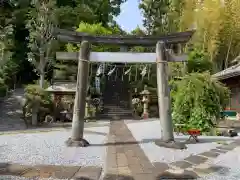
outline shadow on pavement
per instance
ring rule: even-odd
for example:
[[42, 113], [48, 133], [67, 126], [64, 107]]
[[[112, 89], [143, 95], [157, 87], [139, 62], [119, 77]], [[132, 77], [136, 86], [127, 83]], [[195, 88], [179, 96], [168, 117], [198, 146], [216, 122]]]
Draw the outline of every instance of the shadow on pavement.
[[157, 176], [156, 180], [160, 180], [173, 179], [177, 179], [175, 180], [180, 179], [185, 179], [190, 180], [199, 178], [198, 177], [198, 175], [192, 172], [190, 173], [186, 173], [178, 174], [167, 172], [166, 172], [162, 173], [163, 174]]
[[220, 137], [212, 136], [214, 137], [209, 136], [209, 138], [205, 138], [200, 136], [198, 139], [199, 139], [199, 142], [197, 142], [193, 140], [188, 141], [188, 137], [176, 137], [175, 139], [176, 141], [185, 142], [187, 144], [192, 144], [211, 143], [216, 142], [216, 143], [220, 141], [222, 142], [226, 142], [232, 140], [234, 140], [230, 137], [226, 137], [218, 136]]
[[[197, 144], [206, 143], [210, 143], [217, 142], [215, 143], [222, 141], [220, 142], [225, 142], [230, 141], [235, 139], [228, 137], [224, 138], [218, 137], [207, 138], [201, 137], [199, 137], [199, 142], [193, 141], [187, 141], [189, 137], [177, 137], [175, 138], [176, 142], [182, 142], [186, 144]], [[91, 146], [113, 146], [118, 145], [135, 144], [143, 144], [153, 142], [160, 140], [161, 139], [144, 139], [141, 141], [127, 141], [123, 142], [121, 141], [114, 142], [110, 142], [102, 144], [91, 144]]]
[[[195, 174], [178, 174], [174, 174], [167, 172], [165, 172], [160, 175], [157, 176], [157, 177], [152, 174], [147, 174], [147, 176], [144, 175], [146, 174], [141, 174], [143, 175], [139, 177], [140, 179], [135, 178], [131, 176], [121, 175], [112, 174], [108, 174], [102, 179], [105, 180], [155, 180], [178, 179], [189, 179], [189, 180], [193, 179], [197, 179], [199, 177]], [[91, 180], [89, 179], [78, 179], [81, 180]]]
[[104, 176], [103, 180], [137, 180], [132, 177], [133, 176], [120, 175], [112, 174], [108, 174]]
[[[134, 177], [123, 175], [109, 174], [108, 174], [104, 176], [102, 180], [137, 180], [133, 178]], [[75, 180], [95, 180], [97, 179], [92, 179], [85, 177], [81, 177], [79, 178], [75, 178]]]

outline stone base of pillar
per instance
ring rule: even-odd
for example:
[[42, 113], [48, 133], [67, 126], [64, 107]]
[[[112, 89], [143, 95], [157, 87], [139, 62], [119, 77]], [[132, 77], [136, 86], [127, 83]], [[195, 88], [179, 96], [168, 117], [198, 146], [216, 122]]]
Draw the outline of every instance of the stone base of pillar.
[[84, 139], [76, 140], [78, 141], [71, 139], [73, 138], [69, 138], [65, 143], [68, 147], [86, 147], [90, 145], [88, 141]]
[[177, 149], [187, 149], [186, 144], [182, 142], [170, 141], [166, 141], [159, 139], [161, 140], [156, 140], [155, 143], [157, 146], [168, 148]]

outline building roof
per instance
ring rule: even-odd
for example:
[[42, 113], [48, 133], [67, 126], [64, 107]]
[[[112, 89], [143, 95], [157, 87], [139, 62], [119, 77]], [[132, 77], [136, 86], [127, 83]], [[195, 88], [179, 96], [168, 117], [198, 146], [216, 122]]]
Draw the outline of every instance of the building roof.
[[229, 78], [233, 77], [240, 76], [240, 62], [239, 64], [232, 66], [228, 68], [213, 75], [213, 77], [215, 77], [220, 80], [228, 79]]
[[56, 92], [67, 93], [75, 93], [76, 89], [76, 82], [72, 82], [66, 81], [68, 82], [54, 82], [53, 85], [49, 86], [46, 90], [45, 88], [46, 91], [56, 93]]

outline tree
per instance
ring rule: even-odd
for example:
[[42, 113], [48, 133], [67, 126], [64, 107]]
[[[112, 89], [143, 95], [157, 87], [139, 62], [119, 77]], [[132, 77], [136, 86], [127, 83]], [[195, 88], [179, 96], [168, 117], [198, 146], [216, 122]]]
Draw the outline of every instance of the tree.
[[10, 46], [12, 42], [10, 36], [12, 36], [13, 31], [12, 24], [6, 22], [8, 21], [7, 19], [5, 23], [1, 23], [0, 26], [0, 60], [1, 64], [3, 64], [5, 60], [9, 59], [10, 55], [9, 46]]
[[[78, 32], [84, 32], [93, 35], [118, 35], [122, 34], [122, 30], [117, 26], [113, 27], [105, 27], [100, 23], [92, 24], [81, 22], [76, 30]], [[108, 45], [100, 45], [96, 46], [93, 46], [92, 48], [93, 50], [98, 52], [109, 51], [116, 51], [120, 48], [118, 46]], [[79, 45], [75, 46], [69, 43], [66, 47], [67, 51], [78, 51], [80, 46]]]
[[56, 8], [56, 13], [58, 16], [58, 20], [60, 28], [74, 28], [78, 26], [81, 21], [87, 22], [89, 23], [93, 23], [95, 22], [97, 18], [93, 11], [87, 4], [81, 3], [76, 3], [76, 5], [74, 6], [72, 6], [74, 3], [70, 1], [69, 0], [70, 4], [64, 2], [66, 2], [65, 0], [62, 4], [61, 1], [57, 3], [58, 8]]
[[[6, 92], [8, 88], [14, 87], [13, 86], [15, 82], [16, 73], [18, 72], [18, 66], [12, 59], [13, 39], [13, 17], [11, 13], [11, 12], [14, 8], [14, 4], [11, 4], [13, 3], [9, 1], [5, 1], [1, 4], [0, 11], [0, 61], [0, 80], [1, 92]], [[1, 93], [1, 95], [6, 95], [6, 93]]]
[[9, 59], [10, 55], [11, 47], [12, 43], [13, 25], [11, 20], [13, 15], [9, 14], [12, 8], [12, 5], [7, 1], [3, 1], [5, 2], [1, 2], [0, 13], [0, 61], [1, 65], [3, 65], [5, 61]]
[[[5, 96], [7, 91], [8, 87], [6, 84], [8, 83], [10, 75], [11, 75], [13, 69], [10, 64], [11, 62], [11, 56], [12, 54], [10, 50], [9, 49], [9, 45], [11, 42], [11, 38], [8, 37], [12, 35], [12, 25], [10, 24], [0, 24], [0, 97]], [[10, 73], [7, 73], [8, 70], [10, 70]], [[12, 80], [12, 77], [11, 78]]]
[[[138, 25], [130, 34], [130, 35], [139, 36], [146, 36], [146, 32], [143, 31], [145, 30], [142, 30]], [[136, 46], [134, 47], [133, 47], [129, 50], [132, 52], [145, 52], [147, 48], [140, 46]]]
[[141, 0], [139, 7], [142, 10], [144, 18], [144, 26], [146, 27], [148, 34], [165, 34], [171, 32], [175, 32], [179, 30], [179, 26], [180, 18], [182, 10], [183, 2], [182, 0]]
[[54, 1], [42, 0], [44, 1], [33, 1], [32, 3], [33, 9], [32, 7], [29, 13], [29, 19], [27, 22], [26, 26], [29, 31], [29, 43], [28, 45], [31, 51], [28, 55], [28, 59], [33, 63], [36, 69], [40, 76], [40, 87], [42, 87], [43, 89], [44, 83], [45, 69], [47, 64], [51, 63], [52, 60], [51, 57], [53, 51], [55, 41], [54, 40], [53, 31], [57, 24], [55, 10], [54, 12], [55, 6]]
[[221, 70], [229, 66], [231, 60], [232, 60], [239, 55], [240, 45], [239, 41], [240, 25], [238, 18], [240, 14], [238, 8], [240, 5], [238, 0], [228, 0], [224, 1], [220, 0], [205, 0], [200, 3], [196, 0], [185, 0], [184, 5], [183, 12], [181, 18], [181, 29], [184, 30], [194, 27], [196, 28], [196, 32], [192, 40], [192, 42], [197, 48], [207, 52], [210, 59], [214, 64], [216, 71]]
[[164, 27], [165, 29], [165, 22], [167, 11], [168, 4], [168, 0], [163, 0], [165, 1], [159, 0], [156, 1], [152, 0], [142, 0], [140, 3], [139, 8], [142, 10], [144, 18], [143, 23], [144, 21], [144, 27], [146, 27], [148, 34], [155, 34], [157, 30], [159, 33], [163, 33], [165, 32]]
[[68, 1], [62, 0], [57, 0], [57, 5], [58, 9], [57, 11], [59, 15], [59, 24], [61, 28], [74, 28], [78, 26], [80, 22], [84, 22], [93, 24], [96, 23], [101, 23], [103, 27], [108, 27], [110, 23], [114, 23], [114, 17], [118, 16], [120, 13], [120, 8], [121, 4], [125, 2], [127, 0], [111, 0], [113, 1], [105, 0], [97, 0], [91, 1], [77, 0], [73, 1], [73, 0]]
[[93, 11], [97, 18], [97, 21], [94, 23], [101, 23], [104, 27], [108, 27], [108, 25], [109, 23], [114, 21], [114, 17], [118, 16], [120, 14], [121, 10], [120, 8], [122, 3], [126, 2], [126, 0], [110, 0], [112, 1], [106, 0], [96, 0], [94, 1], [87, 1], [89, 2], [88, 4], [91, 9], [93, 9]]
[[210, 61], [206, 53], [200, 50], [200, 51], [196, 49], [190, 52], [189, 52], [187, 64], [186, 68], [188, 73], [199, 72], [197, 73], [202, 73], [207, 71], [212, 72], [212, 66], [213, 68], [212, 61]]
[[[122, 30], [117, 26], [113, 27], [104, 27], [101, 23], [93, 24], [92, 24], [81, 22], [78, 27], [76, 31], [80, 32], [84, 32], [93, 35], [111, 35], [122, 34]], [[62, 62], [57, 62], [56, 66], [55, 77], [57, 79], [65, 80], [69, 78], [70, 81], [72, 78], [76, 78], [77, 73], [76, 62], [68, 62], [70, 61], [65, 62], [61, 61]], [[113, 51], [119, 51], [119, 46], [107, 45], [92, 45], [92, 50], [96, 52]], [[65, 49], [69, 52], [78, 52], [80, 48], [80, 45], [74, 45], [70, 43], [68, 43], [65, 47]], [[91, 71], [96, 72], [98, 67], [99, 66], [95, 63], [91, 63]]]

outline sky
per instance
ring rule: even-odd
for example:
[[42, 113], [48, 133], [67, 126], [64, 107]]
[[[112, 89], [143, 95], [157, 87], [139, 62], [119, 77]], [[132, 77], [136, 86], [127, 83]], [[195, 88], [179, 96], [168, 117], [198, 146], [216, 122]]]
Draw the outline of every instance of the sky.
[[121, 5], [121, 14], [115, 19], [122, 28], [124, 30], [128, 32], [130, 32], [136, 28], [138, 26], [142, 27], [142, 16], [140, 10], [138, 9], [139, 1], [140, 0], [128, 0], [127, 2]]

